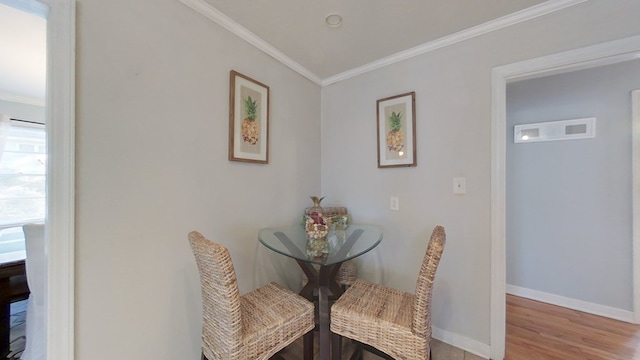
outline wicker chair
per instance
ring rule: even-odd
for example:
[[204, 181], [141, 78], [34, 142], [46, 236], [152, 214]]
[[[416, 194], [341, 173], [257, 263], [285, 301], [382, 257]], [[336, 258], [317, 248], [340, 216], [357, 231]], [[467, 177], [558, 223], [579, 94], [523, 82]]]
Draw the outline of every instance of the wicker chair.
[[314, 328], [314, 305], [302, 297], [284, 288], [276, 283], [272, 283], [241, 296], [240, 297], [234, 267], [228, 250], [221, 245], [210, 241], [194, 230], [188, 236], [196, 261], [200, 276], [203, 305], [202, 350], [202, 359], [219, 359], [238, 360], [269, 359], [294, 341]]
[[[331, 309], [331, 332], [352, 339], [359, 345], [353, 358], [362, 358], [362, 348], [388, 359], [405, 359], [409, 360], [430, 359], [431, 320], [430, 310], [432, 287], [436, 271], [444, 248], [446, 237], [443, 226], [435, 226], [418, 276], [415, 294], [411, 294], [358, 279], [334, 304]], [[340, 349], [340, 343], [334, 343], [333, 347]]]

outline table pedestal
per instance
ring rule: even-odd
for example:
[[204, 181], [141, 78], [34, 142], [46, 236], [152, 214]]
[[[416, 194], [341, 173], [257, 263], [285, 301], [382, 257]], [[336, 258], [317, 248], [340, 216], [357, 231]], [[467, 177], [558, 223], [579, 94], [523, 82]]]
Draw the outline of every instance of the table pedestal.
[[[335, 299], [341, 296], [343, 292], [342, 288], [336, 280], [336, 276], [342, 263], [338, 263], [330, 265], [320, 265], [320, 269], [316, 270], [310, 263], [299, 260], [296, 260], [299, 265], [307, 276], [309, 280], [300, 293], [300, 295], [314, 302], [314, 290], [318, 289], [318, 299], [317, 303], [318, 315], [319, 346], [320, 352], [320, 360], [330, 360], [331, 358], [329, 351], [331, 348], [330, 313], [329, 294], [331, 293]], [[305, 338], [305, 360], [313, 358], [313, 333], [309, 333]], [[311, 352], [311, 358], [307, 358], [307, 352]], [[307, 346], [309, 342], [311, 346]]]
[[[330, 250], [323, 259], [310, 258], [306, 252], [308, 236], [304, 228], [300, 226], [261, 229], [259, 235], [260, 242], [269, 248], [281, 254], [295, 259], [298, 264], [308, 278], [308, 282], [301, 291], [300, 295], [311, 301], [316, 303], [317, 315], [316, 328], [319, 333], [319, 340], [320, 360], [330, 360], [333, 356], [334, 360], [339, 360], [341, 337], [332, 334], [330, 330], [330, 308], [331, 300], [339, 298], [343, 294], [343, 289], [335, 279], [343, 262], [359, 256], [369, 251], [379, 244], [382, 239], [382, 232], [376, 227], [364, 225], [352, 225], [345, 230], [346, 240], [332, 243]], [[313, 350], [314, 332], [304, 335], [304, 360], [313, 360]], [[317, 291], [317, 302], [315, 298], [314, 291]]]

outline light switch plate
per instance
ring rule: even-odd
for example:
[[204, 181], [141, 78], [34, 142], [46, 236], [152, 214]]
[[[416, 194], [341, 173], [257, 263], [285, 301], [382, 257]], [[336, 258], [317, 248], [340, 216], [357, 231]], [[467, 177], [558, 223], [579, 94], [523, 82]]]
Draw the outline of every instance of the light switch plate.
[[391, 196], [393, 197], [390, 197], [390, 210], [399, 211], [399, 198], [395, 196]]
[[464, 178], [453, 178], [453, 193], [456, 194], [465, 194], [466, 192], [466, 179]]

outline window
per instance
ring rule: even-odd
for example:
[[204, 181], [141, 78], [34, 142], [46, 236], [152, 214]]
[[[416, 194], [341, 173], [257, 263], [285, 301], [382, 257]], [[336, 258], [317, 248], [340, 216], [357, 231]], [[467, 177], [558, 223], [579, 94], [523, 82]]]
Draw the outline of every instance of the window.
[[0, 132], [0, 252], [9, 252], [13, 246], [23, 246], [22, 231], [20, 227], [25, 223], [44, 219], [46, 210], [46, 143], [45, 128], [43, 124], [34, 123], [12, 119], [8, 124], [8, 131]]

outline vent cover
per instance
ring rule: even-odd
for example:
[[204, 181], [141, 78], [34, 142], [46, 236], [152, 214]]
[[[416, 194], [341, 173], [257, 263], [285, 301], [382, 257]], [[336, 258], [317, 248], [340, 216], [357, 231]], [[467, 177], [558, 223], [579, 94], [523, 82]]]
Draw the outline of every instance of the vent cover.
[[537, 142], [546, 141], [567, 140], [591, 138], [595, 138], [595, 128], [596, 118], [583, 118], [577, 119], [520, 125], [514, 126], [514, 143]]

